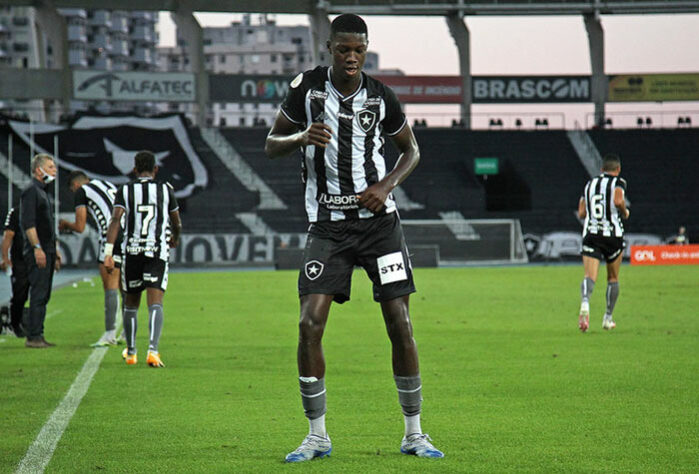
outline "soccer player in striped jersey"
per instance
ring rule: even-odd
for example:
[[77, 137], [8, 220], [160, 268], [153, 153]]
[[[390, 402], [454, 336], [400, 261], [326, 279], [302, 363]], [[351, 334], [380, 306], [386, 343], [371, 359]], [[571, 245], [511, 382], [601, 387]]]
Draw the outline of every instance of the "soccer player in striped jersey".
[[142, 291], [146, 290], [148, 310], [150, 338], [146, 363], [152, 367], [164, 367], [158, 349], [163, 323], [163, 297], [167, 287], [169, 250], [177, 246], [181, 229], [178, 205], [171, 184], [154, 180], [158, 170], [153, 152], [141, 151], [134, 157], [137, 179], [118, 188], [111, 220], [108, 228], [105, 249], [105, 266], [110, 273], [114, 268], [113, 251], [122, 218], [124, 218], [124, 236], [122, 246], [123, 257], [121, 270], [122, 286], [125, 292], [124, 317], [124, 328], [127, 346], [122, 355], [128, 365], [137, 364], [136, 340], [137, 317]]
[[605, 260], [607, 269], [606, 311], [603, 318], [603, 328], [607, 331], [616, 327], [612, 314], [619, 294], [619, 284], [618, 280], [623, 250], [625, 246], [623, 220], [628, 219], [630, 213], [625, 202], [626, 182], [620, 175], [621, 167], [620, 158], [614, 154], [607, 154], [603, 160], [602, 174], [593, 178], [586, 184], [578, 205], [578, 216], [584, 220], [582, 250], [582, 257], [585, 275], [581, 285], [581, 303], [579, 317], [579, 329], [585, 333], [589, 327], [589, 300], [597, 279], [600, 262]]
[[69, 188], [74, 194], [75, 220], [71, 222], [63, 219], [59, 220], [59, 230], [80, 233], [84, 231], [86, 225], [88, 212], [95, 224], [99, 233], [98, 244], [97, 242], [99, 270], [104, 290], [105, 332], [92, 346], [99, 347], [118, 344], [116, 332], [118, 323], [119, 291], [121, 255], [119, 251], [113, 256], [116, 263], [116, 270], [109, 274], [104, 265], [104, 245], [106, 238], [108, 223], [111, 216], [117, 188], [114, 184], [103, 180], [95, 179], [90, 180], [83, 171], [73, 171], [69, 177]]
[[[409, 296], [415, 289], [409, 257], [395, 203], [390, 192], [412, 172], [419, 160], [418, 145], [394, 93], [380, 82], [362, 72], [368, 45], [366, 23], [357, 15], [345, 14], [337, 17], [331, 24], [331, 35], [327, 44], [332, 60], [332, 67], [318, 67], [297, 76], [293, 81], [266, 141], [265, 150], [270, 158], [282, 157], [302, 149], [306, 210], [310, 224], [303, 266], [299, 275], [300, 317], [297, 360], [302, 404], [309, 423], [309, 433], [298, 448], [286, 456], [286, 462], [299, 462], [329, 455], [333, 448], [325, 427], [326, 391], [324, 382], [325, 366], [321, 342], [332, 302], [342, 303], [349, 300], [352, 270], [356, 265], [364, 267], [373, 283], [375, 301], [380, 303], [391, 346], [394, 378], [404, 417], [405, 432], [400, 449], [402, 453], [431, 458], [443, 457], [443, 453], [434, 447], [420, 426], [421, 384], [417, 350], [409, 314]], [[395, 167], [387, 173], [383, 154], [385, 137], [390, 137], [401, 152]]]

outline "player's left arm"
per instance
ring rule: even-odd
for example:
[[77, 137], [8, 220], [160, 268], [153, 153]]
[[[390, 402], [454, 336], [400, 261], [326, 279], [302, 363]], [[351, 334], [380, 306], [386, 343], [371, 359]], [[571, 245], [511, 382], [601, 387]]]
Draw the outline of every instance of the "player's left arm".
[[615, 207], [619, 210], [620, 214], [624, 219], [628, 219], [630, 214], [629, 210], [626, 206], [625, 195], [625, 190], [621, 187], [615, 187], [614, 192], [614, 197], [613, 199]]
[[59, 225], [59, 230], [68, 230], [80, 233], [84, 232], [87, 218], [87, 196], [83, 187], [79, 187], [75, 193], [74, 201], [75, 213], [75, 221], [71, 222], [60, 218]]
[[415, 137], [409, 124], [406, 122], [401, 131], [392, 137], [394, 143], [397, 147], [400, 153], [395, 166], [382, 180], [370, 186], [363, 192], [359, 196], [359, 200], [362, 205], [373, 212], [378, 212], [384, 207], [388, 194], [408, 177], [417, 165], [420, 159], [420, 154], [418, 145]]
[[81, 206], [75, 209], [75, 220], [76, 221], [72, 222], [62, 219], [59, 222], [59, 230], [70, 230], [78, 233], [82, 233], [85, 229], [87, 218], [87, 210], [85, 206]]
[[108, 228], [106, 237], [104, 266], [108, 273], [112, 272], [115, 266], [112, 254], [114, 245], [116, 241], [120, 228], [121, 219], [125, 212], [125, 208], [120, 206], [115, 205], [113, 209], [112, 216]]

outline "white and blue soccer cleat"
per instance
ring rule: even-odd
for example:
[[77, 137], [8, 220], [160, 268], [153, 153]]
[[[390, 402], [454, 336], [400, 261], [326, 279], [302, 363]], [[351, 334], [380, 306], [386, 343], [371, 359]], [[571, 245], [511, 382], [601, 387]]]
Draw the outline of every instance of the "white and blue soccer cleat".
[[611, 330], [615, 328], [616, 324], [613, 320], [611, 315], [605, 314], [603, 320], [603, 329], [607, 330]]
[[287, 455], [285, 459], [286, 462], [299, 462], [308, 461], [317, 458], [322, 458], [330, 456], [332, 449], [332, 444], [330, 438], [309, 434], [304, 439], [300, 446], [295, 450]]
[[402, 454], [414, 455], [418, 457], [431, 458], [440, 458], [444, 457], [444, 454], [432, 445], [430, 436], [426, 434], [415, 433], [403, 438], [402, 441], [400, 450]]

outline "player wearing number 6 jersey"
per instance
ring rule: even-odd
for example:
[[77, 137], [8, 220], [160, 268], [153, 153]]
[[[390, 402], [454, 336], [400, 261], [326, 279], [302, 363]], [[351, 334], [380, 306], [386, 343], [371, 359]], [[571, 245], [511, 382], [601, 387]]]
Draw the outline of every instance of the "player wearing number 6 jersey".
[[[110, 273], [114, 268], [113, 251], [121, 220], [124, 215], [124, 237], [122, 245], [123, 260], [122, 265], [122, 287], [126, 293], [124, 309], [124, 325], [127, 347], [122, 354], [127, 364], [132, 365], [137, 363], [135, 340], [137, 325], [137, 314], [143, 289], [147, 291], [147, 298], [150, 339], [147, 362], [150, 367], [164, 367], [157, 350], [163, 323], [163, 297], [167, 286], [169, 249], [177, 246], [181, 228], [178, 206], [172, 186], [154, 179], [158, 170], [153, 153], [142, 150], [134, 156], [136, 180], [120, 187], [117, 192], [111, 220], [109, 225], [105, 247], [105, 266]], [[172, 232], [168, 240], [168, 226]]]
[[106, 238], [108, 224], [112, 213], [117, 187], [112, 183], [97, 179], [90, 180], [83, 171], [72, 171], [68, 181], [70, 190], [75, 194], [74, 202], [75, 208], [75, 221], [71, 222], [63, 219], [59, 220], [59, 230], [80, 233], [84, 231], [86, 225], [88, 212], [97, 227], [99, 235], [98, 246], [98, 256], [99, 270], [103, 285], [105, 297], [105, 332], [99, 340], [91, 346], [96, 347], [112, 345], [117, 345], [116, 331], [119, 301], [119, 287], [121, 258], [120, 245], [122, 236], [120, 231], [117, 238], [117, 245], [119, 250], [114, 252], [115, 270], [109, 274], [104, 266], [104, 255], [103, 251]]
[[607, 154], [603, 160], [602, 174], [591, 179], [586, 185], [579, 202], [578, 211], [579, 218], [584, 219], [582, 250], [582, 256], [585, 276], [581, 286], [581, 303], [579, 317], [579, 329], [585, 333], [589, 327], [589, 298], [594, 288], [601, 260], [607, 261], [607, 274], [606, 311], [603, 318], [603, 328], [608, 330], [616, 327], [612, 314], [619, 292], [618, 277], [625, 243], [623, 239], [624, 231], [622, 219], [628, 219], [629, 215], [625, 199], [626, 181], [620, 177], [621, 165], [619, 157], [614, 154]]

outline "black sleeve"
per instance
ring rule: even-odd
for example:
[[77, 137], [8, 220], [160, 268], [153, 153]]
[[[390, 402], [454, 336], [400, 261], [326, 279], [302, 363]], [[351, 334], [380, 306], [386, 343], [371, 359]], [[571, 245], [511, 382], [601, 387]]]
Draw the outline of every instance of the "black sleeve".
[[4, 230], [9, 230], [15, 233], [20, 232], [19, 221], [18, 213], [15, 208], [11, 208], [8, 213], [5, 221], [5, 225]]
[[74, 199], [74, 206], [76, 210], [80, 207], [87, 206], [87, 199], [85, 190], [81, 187], [76, 191]]
[[624, 190], [625, 193], [627, 189], [627, 184], [626, 180], [620, 177], [619, 177], [616, 183], [616, 187], [618, 187]]
[[37, 192], [35, 187], [31, 186], [21, 195], [20, 206], [21, 217], [20, 215], [21, 228], [25, 231], [30, 228], [36, 227]]
[[295, 124], [299, 125], [306, 122], [304, 109], [305, 95], [305, 89], [303, 83], [304, 76], [302, 72], [291, 81], [289, 89], [281, 106], [281, 110], [285, 117]]
[[394, 92], [388, 86], [384, 86], [385, 90], [384, 100], [385, 104], [386, 114], [382, 122], [383, 128], [385, 134], [391, 136], [398, 134], [402, 130], [406, 123], [406, 118], [401, 108], [401, 106]]
[[125, 209], [126, 209], [124, 194], [124, 189], [125, 185], [122, 185], [118, 187], [115, 197], [114, 207], [121, 207]]
[[167, 184], [167, 189], [169, 197], [169, 205], [168, 212], [173, 212], [178, 210], [179, 206], [176, 197], [174, 193], [174, 188], [168, 182]]

